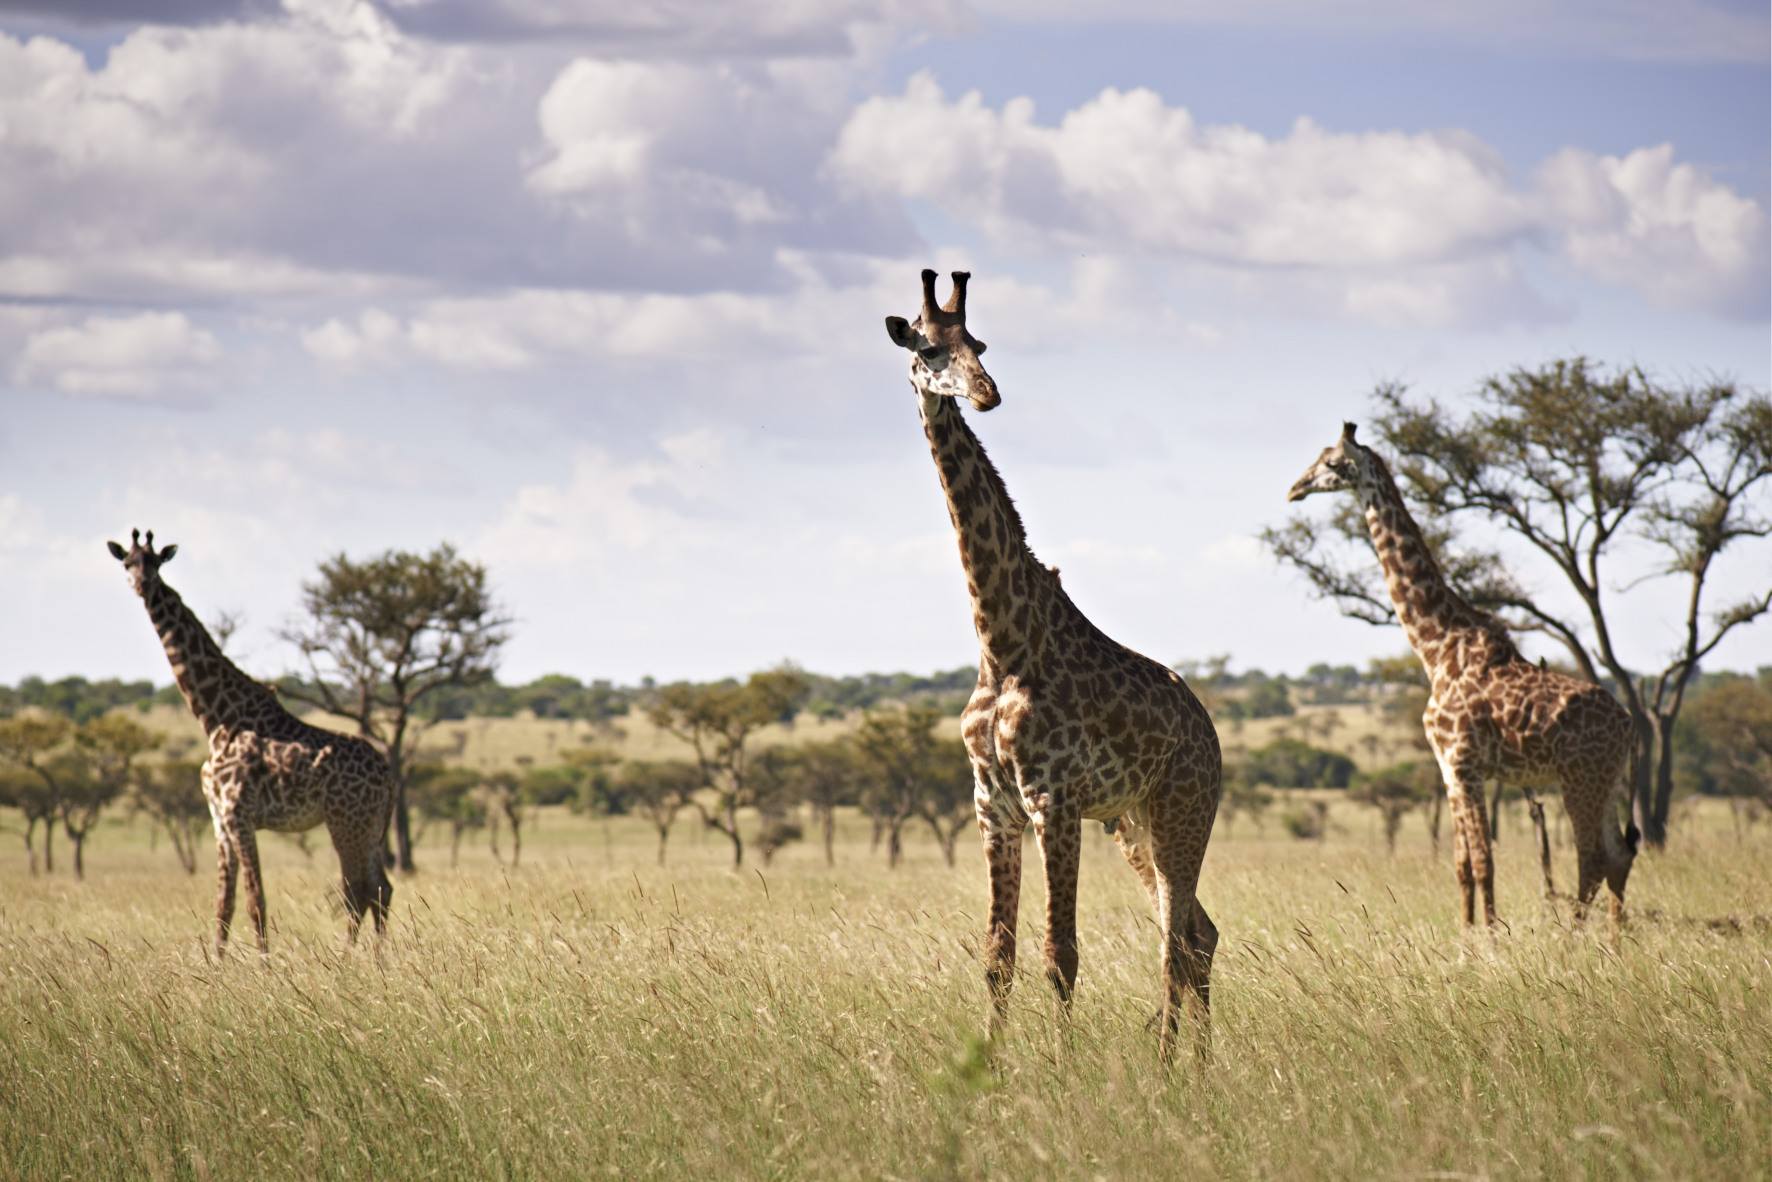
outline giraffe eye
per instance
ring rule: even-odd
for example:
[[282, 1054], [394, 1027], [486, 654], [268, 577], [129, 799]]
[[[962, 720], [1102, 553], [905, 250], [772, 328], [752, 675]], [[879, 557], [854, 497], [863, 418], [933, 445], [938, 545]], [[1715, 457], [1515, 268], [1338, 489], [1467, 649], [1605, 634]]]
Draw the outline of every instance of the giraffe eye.
[[931, 345], [918, 350], [919, 354], [927, 361], [932, 362], [939, 360], [944, 355], [945, 350], [938, 346]]

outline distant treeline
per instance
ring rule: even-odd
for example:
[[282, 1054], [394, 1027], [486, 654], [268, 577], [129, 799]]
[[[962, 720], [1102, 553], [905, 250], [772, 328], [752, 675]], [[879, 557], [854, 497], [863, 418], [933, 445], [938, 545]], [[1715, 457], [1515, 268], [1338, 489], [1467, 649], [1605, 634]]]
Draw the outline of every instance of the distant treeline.
[[[597, 721], [622, 716], [651, 697], [657, 687], [650, 677], [631, 687], [600, 679], [588, 683], [564, 674], [548, 674], [524, 685], [505, 685], [492, 679], [470, 687], [443, 687], [424, 701], [419, 714], [428, 720], [452, 720], [470, 717], [511, 717], [526, 709], [539, 718]], [[976, 684], [977, 667], [967, 666], [928, 675], [872, 673], [841, 677], [805, 674], [810, 687], [800, 707], [820, 717], [838, 716], [891, 701], [934, 708], [946, 715], [958, 715]], [[81, 724], [121, 707], [133, 706], [144, 711], [158, 703], [182, 708], [185, 702], [174, 684], [157, 687], [150, 681], [91, 680], [76, 676], [49, 682], [32, 675], [14, 687], [0, 686], [0, 717], [10, 717], [27, 708], [37, 708]], [[274, 683], [285, 692], [304, 687], [302, 679], [287, 675]]]

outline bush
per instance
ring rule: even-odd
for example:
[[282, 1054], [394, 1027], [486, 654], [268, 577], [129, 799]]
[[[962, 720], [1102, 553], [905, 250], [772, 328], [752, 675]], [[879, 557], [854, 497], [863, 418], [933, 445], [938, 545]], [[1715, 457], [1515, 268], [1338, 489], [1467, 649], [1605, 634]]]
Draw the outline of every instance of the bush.
[[1252, 752], [1242, 766], [1241, 774], [1246, 783], [1285, 788], [1346, 788], [1354, 775], [1355, 763], [1343, 754], [1313, 747], [1297, 739], [1282, 738]]

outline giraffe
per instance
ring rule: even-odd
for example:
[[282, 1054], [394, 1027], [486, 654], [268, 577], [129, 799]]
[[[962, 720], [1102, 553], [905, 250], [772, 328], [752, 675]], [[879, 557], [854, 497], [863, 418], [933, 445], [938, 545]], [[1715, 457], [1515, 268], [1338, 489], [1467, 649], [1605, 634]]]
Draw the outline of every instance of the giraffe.
[[234, 909], [237, 877], [244, 868], [247, 904], [261, 954], [267, 949], [265, 902], [255, 831], [303, 832], [325, 822], [340, 860], [349, 936], [353, 941], [364, 911], [370, 912], [381, 935], [392, 891], [382, 864], [381, 841], [393, 795], [392, 777], [383, 755], [365, 740], [309, 726], [282, 709], [272, 690], [244, 674], [225, 655], [181, 597], [160, 578], [160, 569], [176, 555], [176, 544], [155, 551], [151, 530], [144, 541], [137, 529], [128, 550], [111, 541], [107, 548], [124, 566], [135, 592], [142, 598], [170, 662], [179, 689], [206, 733], [210, 753], [200, 775], [215, 827], [219, 867], [216, 951], [225, 954]]
[[[1633, 824], [1620, 835], [1614, 798], [1633, 748], [1630, 716], [1603, 687], [1547, 669], [1522, 657], [1501, 621], [1465, 601], [1446, 582], [1381, 457], [1355, 440], [1356, 424], [1345, 423], [1342, 434], [1289, 490], [1289, 502], [1320, 492], [1351, 490], [1358, 496], [1396, 613], [1430, 680], [1430, 698], [1422, 721], [1442, 774], [1453, 819], [1455, 872], [1461, 889], [1463, 926], [1474, 925], [1479, 892], [1485, 924], [1494, 925], [1493, 864], [1483, 791], [1486, 779], [1530, 787], [1558, 782], [1575, 836], [1578, 855], [1577, 914], [1584, 914], [1603, 880], [1610, 888], [1609, 910], [1614, 923], [1622, 917], [1622, 899], [1640, 835]], [[1540, 839], [1548, 886], [1548, 852]]]
[[915, 322], [892, 316], [886, 322], [892, 342], [911, 351], [910, 378], [958, 542], [981, 650], [979, 681], [962, 716], [962, 734], [975, 774], [975, 810], [988, 865], [991, 894], [985, 956], [992, 1036], [1005, 1021], [1014, 972], [1024, 829], [1033, 824], [1047, 879], [1045, 973], [1066, 1010], [1075, 989], [1078, 960], [1076, 905], [1082, 821], [1103, 820], [1150, 894], [1162, 935], [1159, 1044], [1165, 1062], [1171, 1057], [1182, 1008], [1189, 1012], [1197, 1050], [1203, 1053], [1209, 1017], [1209, 976], [1218, 933], [1195, 894], [1221, 791], [1221, 757], [1216, 732], [1206, 710], [1174, 671], [1113, 641], [1091, 623], [1061, 588], [1058, 572], [1035, 559], [1006, 486], [956, 404], [961, 397], [982, 413], [1001, 401], [996, 384], [978, 360], [986, 348], [965, 329], [967, 272], [953, 272], [953, 291], [946, 308], [937, 305], [934, 270], [924, 270], [922, 312]]

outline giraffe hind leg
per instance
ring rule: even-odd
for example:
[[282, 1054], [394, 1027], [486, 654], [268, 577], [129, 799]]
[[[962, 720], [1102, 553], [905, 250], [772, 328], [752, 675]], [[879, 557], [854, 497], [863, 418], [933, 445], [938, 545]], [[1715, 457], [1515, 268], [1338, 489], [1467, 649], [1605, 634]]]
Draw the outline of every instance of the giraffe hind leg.
[[342, 880], [341, 891], [347, 914], [347, 940], [354, 943], [363, 916], [367, 913], [372, 917], [378, 937], [385, 934], [387, 913], [393, 891], [392, 885], [387, 876], [381, 849], [381, 835], [354, 834], [346, 825], [328, 825], [339, 858]]
[[247, 910], [254, 927], [258, 950], [262, 953], [268, 952], [266, 905], [261, 866], [255, 832], [252, 828], [236, 820], [230, 835], [239, 855], [239, 861], [245, 888]]
[[1210, 972], [1219, 934], [1197, 898], [1198, 882], [1212, 817], [1208, 811], [1202, 824], [1190, 811], [1153, 809], [1152, 824], [1160, 928], [1163, 933], [1161, 972], [1163, 1007], [1159, 1036], [1160, 1058], [1166, 1063], [1172, 1060], [1182, 1012], [1188, 1013], [1196, 1057], [1203, 1060], [1210, 1055]]

